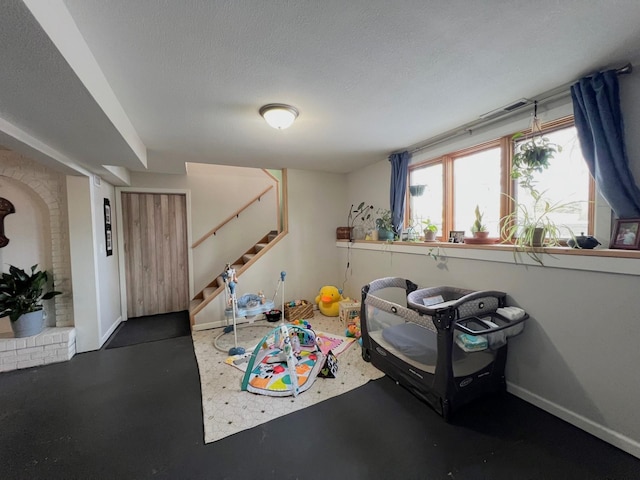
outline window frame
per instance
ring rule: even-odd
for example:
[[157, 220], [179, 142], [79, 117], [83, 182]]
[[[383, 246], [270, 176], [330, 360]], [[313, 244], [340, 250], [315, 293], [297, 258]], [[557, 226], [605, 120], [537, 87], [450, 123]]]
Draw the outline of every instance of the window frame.
[[[453, 230], [454, 220], [454, 161], [458, 158], [466, 156], [490, 149], [499, 147], [501, 153], [500, 186], [501, 190], [500, 211], [500, 226], [502, 230], [504, 219], [516, 208], [514, 195], [516, 191], [516, 180], [511, 179], [510, 175], [515, 143], [513, 138], [514, 133], [436, 157], [409, 165], [408, 169], [405, 206], [405, 224], [409, 224], [411, 217], [411, 201], [409, 191], [411, 173], [415, 170], [436, 164], [441, 163], [443, 174], [443, 196], [442, 231], [438, 239], [447, 242], [448, 232]], [[588, 201], [587, 235], [593, 235], [595, 227], [595, 180], [589, 174]], [[571, 115], [541, 124], [541, 133], [543, 135], [556, 131], [575, 126], [574, 117]], [[520, 141], [530, 138], [533, 134], [529, 133], [517, 139]]]

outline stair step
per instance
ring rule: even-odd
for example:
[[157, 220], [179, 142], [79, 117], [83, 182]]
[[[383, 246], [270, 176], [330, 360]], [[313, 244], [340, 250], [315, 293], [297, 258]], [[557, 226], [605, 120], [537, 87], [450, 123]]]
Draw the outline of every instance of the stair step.
[[260, 251], [268, 245], [267, 243], [258, 243], [254, 246], [256, 253]]
[[200, 299], [193, 299], [195, 300], [191, 300], [189, 306], [189, 311], [191, 311], [197, 307], [203, 301]]
[[273, 234], [275, 233], [270, 233], [269, 235], [268, 233], [267, 239], [268, 237], [268, 242], [270, 242], [274, 240], [277, 236], [277, 233]]
[[203, 295], [205, 299], [216, 291], [218, 287], [207, 287], [203, 290]]
[[244, 264], [235, 264], [231, 266], [233, 267], [232, 268], [237, 272], [240, 268], [244, 266]]
[[242, 258], [245, 263], [248, 263], [255, 255], [256, 254], [252, 254], [248, 253], [244, 255], [243, 256]]
[[224, 280], [221, 275], [216, 278], [216, 282], [219, 288], [225, 285]]

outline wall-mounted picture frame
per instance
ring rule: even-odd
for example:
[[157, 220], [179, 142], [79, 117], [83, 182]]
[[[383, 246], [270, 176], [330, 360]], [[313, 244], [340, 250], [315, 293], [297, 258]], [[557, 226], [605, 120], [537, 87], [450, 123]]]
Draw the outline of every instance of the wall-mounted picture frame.
[[616, 249], [626, 249], [635, 250], [640, 249], [640, 218], [631, 218], [627, 219], [616, 219], [609, 248]]
[[449, 237], [448, 242], [451, 243], [464, 243], [465, 231], [450, 231], [449, 233]]
[[112, 233], [112, 218], [111, 213], [110, 200], [104, 197], [104, 218], [105, 234], [106, 256], [110, 256], [113, 254]]

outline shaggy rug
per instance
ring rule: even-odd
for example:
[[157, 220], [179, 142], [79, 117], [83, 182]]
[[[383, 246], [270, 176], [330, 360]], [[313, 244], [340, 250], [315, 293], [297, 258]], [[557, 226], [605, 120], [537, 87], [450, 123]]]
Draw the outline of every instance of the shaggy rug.
[[[296, 397], [272, 397], [254, 394], [239, 390], [244, 373], [236, 368], [231, 368], [225, 362], [229, 353], [215, 349], [214, 342], [221, 332], [220, 328], [202, 331], [193, 331], [192, 336], [201, 380], [204, 433], [204, 443], [209, 443], [299, 410], [352, 390], [365, 384], [370, 380], [381, 378], [384, 374], [361, 358], [361, 350], [357, 344], [352, 346], [341, 353], [338, 359], [338, 373], [335, 379], [317, 378], [311, 388]], [[238, 345], [247, 348], [257, 343], [270, 330], [264, 327], [274, 328], [276, 324], [261, 321], [252, 326], [238, 328]], [[314, 319], [308, 319], [314, 330], [337, 335], [344, 335], [344, 329], [338, 317], [325, 317], [316, 312]], [[233, 345], [233, 333], [224, 335], [224, 342], [218, 341], [218, 347], [226, 341]]]

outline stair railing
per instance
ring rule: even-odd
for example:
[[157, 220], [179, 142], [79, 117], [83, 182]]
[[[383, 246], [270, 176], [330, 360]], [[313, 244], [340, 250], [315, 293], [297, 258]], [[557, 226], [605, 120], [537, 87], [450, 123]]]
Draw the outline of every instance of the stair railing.
[[273, 188], [273, 184], [257, 195], [242, 207], [232, 214], [227, 218], [204, 235], [192, 244], [191, 248], [195, 248], [201, 244], [206, 240], [213, 235], [224, 226], [228, 223], [235, 218], [238, 218], [240, 214], [250, 206], [257, 201], [260, 201], [261, 197], [265, 195], [267, 192]]

